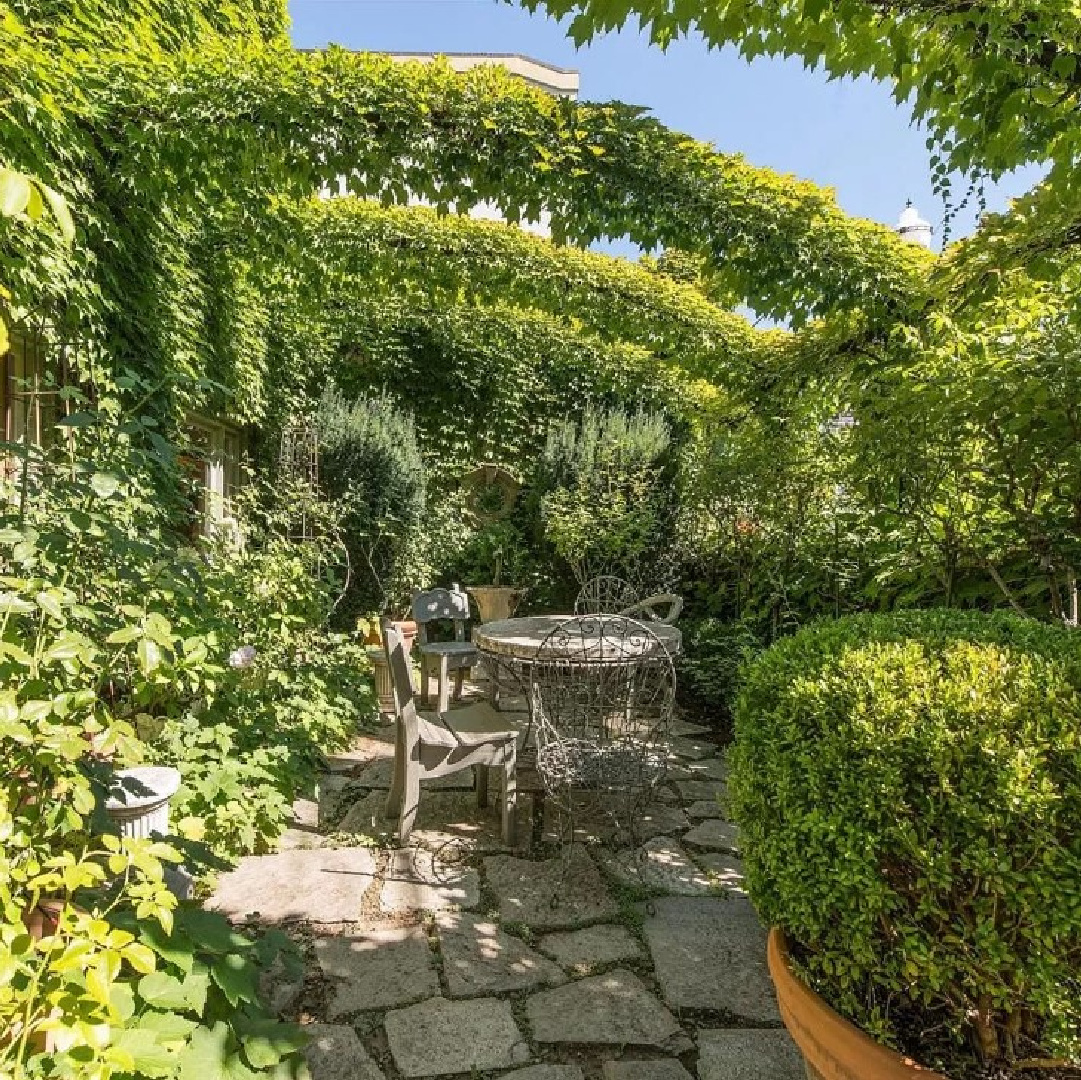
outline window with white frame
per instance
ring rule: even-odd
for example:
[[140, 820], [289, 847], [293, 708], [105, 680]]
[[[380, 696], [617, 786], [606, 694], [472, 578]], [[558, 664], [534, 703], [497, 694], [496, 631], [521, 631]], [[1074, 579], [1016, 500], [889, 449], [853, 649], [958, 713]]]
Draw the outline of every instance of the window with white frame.
[[197, 417], [190, 420], [189, 431], [192, 450], [189, 459], [191, 471], [198, 497], [197, 522], [199, 530], [203, 535], [215, 536], [235, 520], [235, 501], [243, 483], [243, 434], [237, 427], [226, 423]]

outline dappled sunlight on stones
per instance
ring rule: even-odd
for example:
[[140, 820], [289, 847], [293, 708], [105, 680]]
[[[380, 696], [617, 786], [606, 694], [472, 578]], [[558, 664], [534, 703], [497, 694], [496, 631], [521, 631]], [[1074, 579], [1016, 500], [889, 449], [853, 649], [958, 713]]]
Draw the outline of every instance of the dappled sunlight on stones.
[[579, 1066], [571, 1064], [540, 1064], [513, 1071], [502, 1076], [499, 1080], [584, 1080], [584, 1074]]
[[566, 977], [557, 965], [532, 949], [519, 939], [501, 930], [496, 923], [466, 913], [445, 911], [437, 917], [437, 928], [447, 989], [451, 997], [466, 997], [533, 989], [545, 985], [556, 985], [566, 981]]
[[712, 885], [716, 888], [733, 895], [746, 896], [745, 869], [740, 859], [730, 853], [708, 853], [695, 856], [697, 861], [706, 872]]
[[205, 906], [235, 919], [256, 915], [264, 923], [303, 920], [319, 923], [351, 922], [359, 918], [364, 893], [373, 883], [376, 864], [372, 852], [366, 848], [328, 848], [313, 850], [287, 850], [272, 855], [243, 857], [235, 869], [221, 876], [216, 891]]
[[353, 1028], [347, 1025], [335, 1025], [316, 1023], [307, 1026], [304, 1030], [310, 1041], [305, 1050], [305, 1057], [311, 1072], [311, 1080], [386, 1080], [385, 1075], [365, 1049]]
[[638, 977], [626, 970], [617, 969], [606, 974], [584, 979], [530, 997], [525, 1007], [533, 1038], [540, 1043], [663, 1046], [681, 1032], [674, 1017], [647, 989]]
[[498, 898], [500, 919], [505, 922], [520, 922], [536, 928], [561, 929], [585, 923], [609, 920], [617, 914], [617, 906], [587, 851], [580, 845], [574, 845], [563, 855], [542, 862], [508, 856], [492, 856], [484, 860], [485, 876], [489, 887]]
[[699, 1055], [698, 1072], [700, 1080], [804, 1080], [805, 1073], [801, 1056], [790, 1036], [783, 1030], [725, 1029], [705, 1029], [698, 1032]]
[[739, 852], [740, 837], [738, 825], [717, 818], [712, 818], [703, 821], [684, 835], [682, 839], [685, 844], [698, 848], [735, 854]]
[[709, 876], [695, 865], [680, 845], [672, 840], [658, 837], [633, 850], [603, 856], [603, 865], [620, 883], [683, 896], [706, 896], [712, 891]]
[[602, 924], [578, 930], [548, 934], [538, 944], [539, 949], [569, 970], [581, 974], [587, 974], [592, 971], [615, 963], [640, 959], [642, 955], [641, 945], [623, 926]]
[[333, 1019], [363, 1010], [388, 1008], [414, 1002], [439, 993], [439, 983], [426, 933], [421, 927], [376, 929], [354, 935], [331, 936], [315, 939], [315, 951], [319, 966], [335, 987], [328, 1011], [329, 1018]]
[[461, 853], [453, 843], [433, 852], [416, 846], [391, 851], [380, 899], [381, 910], [388, 913], [401, 913], [413, 911], [434, 911], [454, 907], [473, 907], [480, 901], [478, 870], [462, 864]]
[[663, 997], [671, 1008], [725, 1011], [757, 1022], [779, 1022], [780, 1018], [766, 962], [766, 931], [749, 900], [742, 898], [708, 898], [670, 897], [656, 900], [653, 914], [645, 920], [644, 930]]
[[405, 1078], [452, 1075], [511, 1067], [529, 1061], [530, 1052], [514, 1020], [509, 1002], [488, 998], [454, 1001], [434, 998], [409, 1008], [388, 1012], [384, 1022], [388, 1042], [396, 1065]]
[[723, 800], [727, 799], [727, 788], [723, 781], [694, 779], [680, 779], [674, 783], [684, 803], [691, 803], [699, 801], [710, 801], [715, 808], [714, 814], [718, 805], [718, 799]]

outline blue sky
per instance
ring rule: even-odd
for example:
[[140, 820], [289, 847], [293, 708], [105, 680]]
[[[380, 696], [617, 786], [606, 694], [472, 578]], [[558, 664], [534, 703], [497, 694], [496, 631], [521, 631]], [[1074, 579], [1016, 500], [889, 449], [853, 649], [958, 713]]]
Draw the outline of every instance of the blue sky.
[[[577, 50], [558, 22], [494, 0], [290, 0], [295, 45], [314, 48], [331, 42], [355, 49], [401, 51], [518, 52], [581, 72], [581, 98], [591, 100], [616, 99], [648, 107], [663, 123], [716, 145], [722, 151], [743, 153], [751, 163], [798, 175], [835, 190], [839, 203], [848, 212], [892, 224], [910, 197], [941, 234], [942, 204], [932, 193], [925, 133], [913, 127], [907, 110], [893, 103], [888, 87], [869, 80], [829, 82], [821, 72], [808, 72], [797, 61], [759, 60], [749, 64], [729, 50], [709, 51], [700, 40], [688, 38], [662, 53], [633, 27]], [[990, 209], [1004, 209], [1009, 198], [1029, 188], [1039, 174], [1029, 169], [988, 191]], [[974, 213], [963, 213], [954, 221], [953, 236], [965, 235], [974, 228]]]

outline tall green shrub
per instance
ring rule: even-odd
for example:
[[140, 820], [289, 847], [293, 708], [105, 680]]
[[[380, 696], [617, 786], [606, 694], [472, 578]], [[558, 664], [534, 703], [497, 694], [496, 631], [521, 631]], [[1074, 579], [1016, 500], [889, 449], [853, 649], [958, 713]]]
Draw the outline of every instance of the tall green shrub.
[[[898, 1016], [929, 1018], [922, 1030], [948, 1029], [962, 1048], [973, 1037], [982, 1055], [1081, 1058], [1081, 639], [1077, 632], [1016, 617], [938, 610], [892, 616], [857, 616], [812, 626], [778, 643], [746, 668], [738, 703], [730, 789], [733, 809], [743, 831], [749, 889], [765, 920], [785, 928], [813, 986], [844, 1014], [889, 1043], [899, 1044]], [[927, 1045], [905, 1047], [926, 1059]]]
[[588, 410], [578, 422], [566, 420], [551, 427], [539, 470], [540, 510], [544, 535], [582, 583], [598, 573], [612, 573], [637, 581], [649, 575], [647, 565], [663, 548], [672, 528], [674, 503], [671, 460], [672, 438], [664, 417], [642, 411], [631, 413], [615, 409], [603, 412]]
[[329, 388], [320, 400], [318, 414], [320, 484], [342, 511], [346, 546], [350, 553], [351, 583], [339, 611], [345, 619], [375, 609], [401, 608], [408, 600], [411, 586], [418, 584], [408, 552], [416, 547], [408, 542], [423, 520], [426, 498], [425, 468], [418, 445], [412, 416], [398, 408], [387, 395], [346, 399], [336, 388]]

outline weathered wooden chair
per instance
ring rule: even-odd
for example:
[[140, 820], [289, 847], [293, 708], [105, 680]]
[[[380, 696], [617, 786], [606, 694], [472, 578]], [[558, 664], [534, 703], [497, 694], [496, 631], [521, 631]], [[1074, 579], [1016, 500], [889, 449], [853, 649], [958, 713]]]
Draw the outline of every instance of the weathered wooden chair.
[[[455, 676], [454, 701], [460, 701], [465, 672], [479, 662], [478, 650], [466, 637], [466, 623], [469, 617], [469, 602], [467, 594], [456, 585], [450, 590], [441, 588], [414, 594], [412, 609], [413, 620], [418, 623], [418, 648], [420, 656], [421, 702], [426, 706], [429, 700], [428, 688], [430, 676], [434, 673], [439, 680], [439, 696], [438, 709], [441, 714], [449, 710], [449, 679], [452, 672]], [[453, 623], [455, 639], [451, 641], [429, 641], [429, 623], [448, 620]]]
[[574, 614], [581, 615], [614, 614], [637, 602], [638, 596], [634, 587], [628, 582], [614, 575], [599, 575], [586, 582], [581, 588], [575, 601]]
[[382, 626], [384, 644], [393, 688], [397, 721], [394, 768], [386, 809], [387, 817], [399, 816], [399, 838], [404, 844], [412, 830], [418, 809], [421, 781], [447, 775], [468, 768], [473, 767], [479, 807], [487, 806], [489, 769], [502, 771], [503, 789], [502, 829], [504, 843], [514, 843], [517, 779], [516, 774], [518, 729], [486, 703], [480, 703], [431, 718], [421, 715], [416, 708], [410, 665], [401, 636], [389, 621], [384, 620]]

